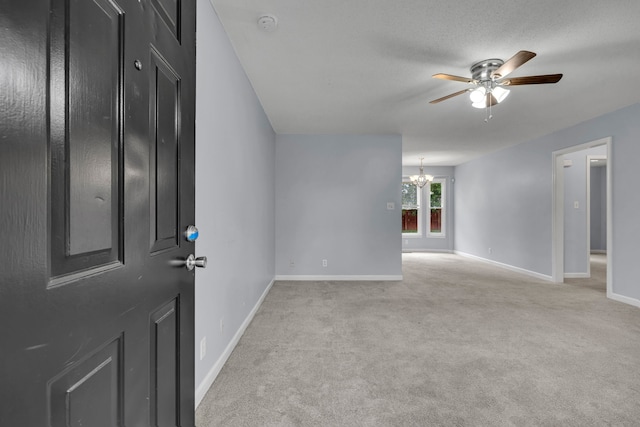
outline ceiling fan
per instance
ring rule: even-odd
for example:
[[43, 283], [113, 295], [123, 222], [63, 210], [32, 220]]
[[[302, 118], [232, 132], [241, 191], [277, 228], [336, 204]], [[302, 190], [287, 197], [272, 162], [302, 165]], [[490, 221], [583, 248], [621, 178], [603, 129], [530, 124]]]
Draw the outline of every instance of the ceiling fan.
[[562, 78], [563, 74], [555, 74], [507, 78], [508, 75], [534, 57], [536, 53], [522, 50], [505, 62], [500, 59], [487, 59], [474, 64], [469, 68], [473, 77], [470, 78], [441, 73], [431, 76], [435, 78], [463, 82], [474, 86], [434, 100], [429, 103], [435, 104], [470, 91], [471, 105], [477, 108], [488, 108], [501, 102], [506, 98], [510, 91], [504, 88], [509, 86], [556, 83]]

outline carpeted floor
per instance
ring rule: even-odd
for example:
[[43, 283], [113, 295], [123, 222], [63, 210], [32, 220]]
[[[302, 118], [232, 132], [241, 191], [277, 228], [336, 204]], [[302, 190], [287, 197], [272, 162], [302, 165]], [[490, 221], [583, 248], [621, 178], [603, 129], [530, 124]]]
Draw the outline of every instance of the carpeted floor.
[[640, 309], [605, 299], [604, 263], [593, 262], [593, 279], [573, 279], [563, 286], [545, 282], [451, 254], [403, 254], [403, 282], [276, 282], [254, 319], [198, 409], [196, 415], [198, 427], [225, 426], [640, 426]]
[[591, 254], [591, 277], [584, 279], [565, 279], [565, 283], [584, 287], [588, 287], [594, 290], [597, 290], [606, 295], [606, 254]]

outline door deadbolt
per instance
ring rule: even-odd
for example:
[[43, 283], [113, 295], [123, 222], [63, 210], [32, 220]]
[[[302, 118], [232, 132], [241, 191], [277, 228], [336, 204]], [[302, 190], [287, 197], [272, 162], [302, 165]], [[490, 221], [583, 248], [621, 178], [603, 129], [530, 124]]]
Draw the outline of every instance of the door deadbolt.
[[188, 242], [192, 242], [196, 241], [199, 236], [199, 231], [196, 226], [192, 225], [189, 225], [184, 233], [185, 238]]

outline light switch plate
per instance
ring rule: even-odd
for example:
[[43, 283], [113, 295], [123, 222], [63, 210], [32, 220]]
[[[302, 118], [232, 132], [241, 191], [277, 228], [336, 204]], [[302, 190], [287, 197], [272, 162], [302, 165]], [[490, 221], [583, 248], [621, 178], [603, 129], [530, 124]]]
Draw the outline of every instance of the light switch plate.
[[387, 210], [394, 210], [395, 208], [395, 203], [393, 202], [388, 202], [387, 205]]

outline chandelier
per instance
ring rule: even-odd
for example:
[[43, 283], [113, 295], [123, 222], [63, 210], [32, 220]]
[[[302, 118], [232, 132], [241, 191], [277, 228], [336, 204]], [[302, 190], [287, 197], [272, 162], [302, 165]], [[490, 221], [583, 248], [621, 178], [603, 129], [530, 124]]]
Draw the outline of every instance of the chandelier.
[[410, 176], [410, 179], [412, 183], [420, 188], [422, 188], [427, 184], [431, 182], [432, 182], [434, 177], [431, 175], [426, 175], [424, 174], [423, 161], [424, 157], [420, 157], [420, 162], [419, 175], [414, 175]]

